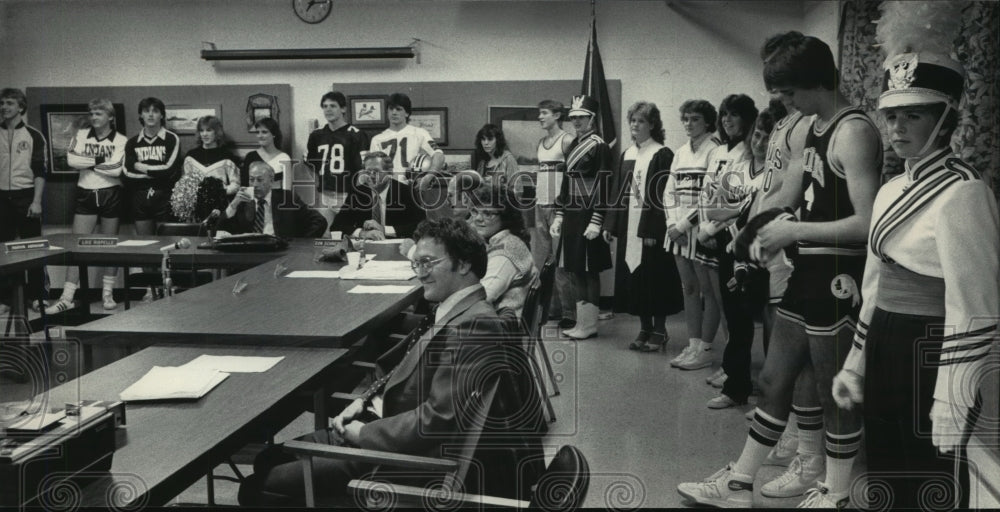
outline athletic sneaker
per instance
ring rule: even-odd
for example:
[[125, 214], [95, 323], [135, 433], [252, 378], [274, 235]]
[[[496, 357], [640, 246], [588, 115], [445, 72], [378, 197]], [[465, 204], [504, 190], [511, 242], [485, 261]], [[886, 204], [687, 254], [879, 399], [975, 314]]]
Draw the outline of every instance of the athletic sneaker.
[[155, 296], [152, 287], [147, 287], [147, 291], [146, 292], [142, 298], [142, 302], [145, 303], [151, 303], [155, 300]]
[[721, 367], [718, 369], [708, 377], [706, 379], [706, 383], [711, 385], [713, 381], [719, 378], [723, 375], [725, 375], [725, 372]]
[[724, 384], [728, 378], [728, 375], [723, 372], [722, 374], [714, 379], [713, 379], [708, 383], [713, 387], [719, 389], [723, 388]]
[[711, 409], [723, 409], [737, 406], [743, 404], [736, 401], [727, 395], [721, 394], [714, 398], [710, 399], [707, 403], [707, 407]]
[[117, 303], [113, 300], [113, 294], [107, 293], [102, 295], [103, 307], [106, 310], [113, 310], [117, 307]]
[[818, 481], [825, 476], [825, 457], [813, 455], [799, 455], [794, 458], [784, 473], [761, 487], [761, 495], [772, 498], [786, 498], [803, 495], [807, 490], [816, 487]]
[[699, 504], [714, 506], [722, 508], [748, 508], [752, 505], [753, 491], [753, 478], [749, 475], [736, 474], [732, 470], [734, 463], [731, 463], [703, 481], [696, 483], [682, 483], [678, 485], [677, 490], [682, 496]]
[[70, 309], [74, 307], [73, 300], [69, 299], [60, 298], [57, 302], [45, 308], [45, 315], [54, 315], [65, 311]]
[[796, 456], [799, 442], [797, 435], [792, 434], [786, 429], [775, 446], [769, 453], [763, 464], [774, 466], [788, 466]]
[[678, 364], [689, 357], [691, 353], [697, 346], [693, 346], [689, 344], [689, 346], [685, 347], [680, 354], [674, 358], [669, 362], [672, 367], [677, 367]]
[[849, 503], [849, 493], [845, 492], [841, 493], [830, 493], [828, 488], [821, 482], [817, 482], [816, 487], [809, 489], [806, 493], [806, 498], [799, 504], [797, 508], [813, 508], [836, 509], [844, 509], [848, 507]]
[[[683, 370], [694, 370], [709, 367], [714, 363], [714, 353], [710, 344], [703, 344], [691, 352], [688, 358], [679, 362], [676, 366]], [[709, 347], [706, 351], [705, 345]]]

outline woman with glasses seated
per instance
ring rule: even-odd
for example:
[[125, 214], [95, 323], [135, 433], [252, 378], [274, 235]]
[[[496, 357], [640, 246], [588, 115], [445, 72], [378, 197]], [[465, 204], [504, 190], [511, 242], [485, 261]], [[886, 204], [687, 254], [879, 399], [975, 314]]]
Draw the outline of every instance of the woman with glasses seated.
[[486, 275], [480, 280], [487, 293], [487, 301], [493, 304], [501, 316], [521, 317], [528, 291], [537, 278], [538, 274], [529, 246], [530, 236], [525, 226], [522, 214], [515, 206], [517, 202], [511, 190], [487, 183], [467, 194], [466, 202], [470, 207], [469, 224], [487, 241], [488, 261]]

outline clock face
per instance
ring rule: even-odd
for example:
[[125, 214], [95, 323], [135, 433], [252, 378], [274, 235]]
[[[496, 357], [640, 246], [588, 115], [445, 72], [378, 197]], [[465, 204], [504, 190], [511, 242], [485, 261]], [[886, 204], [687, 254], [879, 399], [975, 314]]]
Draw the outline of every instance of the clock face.
[[313, 24], [321, 22], [328, 17], [332, 9], [332, 0], [292, 0], [294, 10], [297, 16], [304, 22]]

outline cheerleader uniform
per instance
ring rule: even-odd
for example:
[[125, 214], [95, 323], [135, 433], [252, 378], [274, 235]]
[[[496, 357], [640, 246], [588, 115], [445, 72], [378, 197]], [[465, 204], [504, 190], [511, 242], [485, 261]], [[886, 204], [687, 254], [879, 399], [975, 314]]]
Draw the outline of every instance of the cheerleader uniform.
[[[663, 203], [667, 230], [674, 227], [688, 236], [685, 244], [678, 244], [667, 238], [664, 245], [667, 252], [693, 260], [698, 260], [697, 227], [699, 219], [698, 208], [703, 181], [708, 167], [710, 152], [719, 145], [719, 141], [709, 133], [701, 135], [698, 141], [690, 141], [679, 148], [672, 162], [670, 173], [663, 195]], [[693, 144], [697, 146], [697, 151], [692, 149]]]
[[207, 177], [214, 177], [221, 180], [229, 197], [234, 196], [240, 188], [240, 179], [238, 167], [236, 163], [237, 159], [226, 147], [205, 148], [200, 146], [190, 150], [185, 157], [183, 168], [185, 173], [199, 170]]
[[1000, 304], [998, 293], [1000, 240], [996, 200], [977, 172], [945, 147], [927, 156], [884, 185], [875, 197], [863, 283], [863, 302], [853, 346], [843, 367], [864, 377], [864, 415], [870, 485], [886, 485], [892, 492], [894, 508], [918, 508], [926, 499], [923, 495], [932, 488], [946, 497], [940, 504], [957, 497], [964, 503], [968, 497], [968, 474], [961, 448], [956, 456], [939, 454], [931, 439], [932, 426], [929, 414], [935, 400], [968, 408], [973, 420], [978, 409], [977, 379], [984, 375], [987, 354], [996, 338]]
[[610, 148], [595, 132], [577, 135], [571, 145], [567, 158], [565, 175], [557, 202], [556, 219], [562, 219], [562, 266], [569, 272], [599, 272], [612, 267], [609, 244], [600, 236], [588, 241], [583, 232], [592, 223], [602, 227], [607, 208], [612, 164]]

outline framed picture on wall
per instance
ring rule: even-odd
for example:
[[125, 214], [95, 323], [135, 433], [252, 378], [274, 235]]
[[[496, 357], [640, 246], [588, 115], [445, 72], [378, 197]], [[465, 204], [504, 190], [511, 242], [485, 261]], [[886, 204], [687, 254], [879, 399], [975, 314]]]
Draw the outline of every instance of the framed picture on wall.
[[166, 105], [166, 128], [174, 132], [179, 135], [194, 135], [197, 131], [197, 121], [202, 117], [211, 115], [217, 117], [222, 121], [221, 105]]
[[[90, 126], [88, 104], [41, 104], [39, 108], [43, 134], [48, 142], [48, 157], [50, 164], [50, 172], [55, 176], [77, 174], [78, 170], [69, 166], [67, 162], [67, 154], [70, 148], [70, 144], [77, 132]], [[114, 130], [123, 134], [127, 134], [125, 123], [126, 118], [124, 104], [114, 102], [115, 119]]]
[[[522, 166], [537, 166], [537, 147], [539, 142], [546, 134], [538, 120], [538, 106], [488, 106], [488, 121], [502, 129], [510, 151], [517, 157], [518, 163]], [[572, 135], [576, 135], [572, 125], [567, 118], [561, 128]]]
[[349, 98], [349, 104], [352, 124], [360, 128], [376, 128], [389, 126], [386, 111], [386, 106], [388, 97], [383, 95], [370, 95], [368, 96], [354, 96]]
[[439, 146], [446, 146], [448, 143], [448, 109], [445, 107], [436, 107], [434, 108], [413, 108], [409, 120], [409, 124], [423, 128], [427, 131]]
[[471, 169], [472, 150], [464, 149], [443, 149], [446, 164], [449, 171], [454, 172]]
[[279, 117], [278, 97], [263, 93], [257, 93], [249, 97], [246, 108], [246, 115], [245, 119], [247, 126], [248, 132], [255, 133], [254, 125], [260, 120], [264, 118], [270, 118], [277, 122]]

